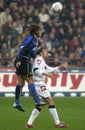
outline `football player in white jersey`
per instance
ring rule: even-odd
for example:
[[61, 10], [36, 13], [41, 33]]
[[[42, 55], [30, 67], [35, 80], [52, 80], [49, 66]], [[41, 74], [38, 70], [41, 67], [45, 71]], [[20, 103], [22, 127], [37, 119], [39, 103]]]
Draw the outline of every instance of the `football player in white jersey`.
[[[61, 69], [63, 67], [67, 69], [68, 65], [66, 62], [58, 66], [53, 68], [53, 67], [48, 66], [45, 62], [45, 58], [49, 56], [48, 55], [47, 49], [43, 48], [39, 48], [37, 52], [37, 54], [33, 64], [33, 76], [36, 89], [37, 92], [40, 97], [42, 97], [47, 104], [49, 109], [49, 111], [51, 114], [53, 118], [55, 123], [55, 127], [58, 128], [64, 128], [68, 126], [66, 123], [60, 121], [57, 111], [55, 107], [55, 105], [50, 93], [46, 86], [45, 79], [46, 76], [52, 79], [53, 77], [52, 72], [58, 72], [60, 68]], [[35, 108], [34, 108], [29, 119], [28, 120], [26, 127], [27, 128], [33, 128], [33, 123], [35, 119], [36, 119], [40, 112], [43, 107], [44, 106], [39, 106]]]

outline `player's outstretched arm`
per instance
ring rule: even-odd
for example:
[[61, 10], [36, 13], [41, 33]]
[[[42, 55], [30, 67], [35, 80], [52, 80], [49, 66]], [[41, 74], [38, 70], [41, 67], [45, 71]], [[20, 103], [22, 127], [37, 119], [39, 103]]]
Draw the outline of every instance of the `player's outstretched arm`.
[[61, 65], [57, 66], [59, 70], [63, 68], [68, 69], [68, 63], [66, 62], [62, 63]]

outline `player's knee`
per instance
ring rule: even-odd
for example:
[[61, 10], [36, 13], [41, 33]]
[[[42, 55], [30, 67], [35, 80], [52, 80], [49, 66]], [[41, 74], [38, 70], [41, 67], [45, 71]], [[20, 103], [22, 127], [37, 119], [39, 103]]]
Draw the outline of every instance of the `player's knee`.
[[42, 110], [43, 106], [39, 104], [37, 105], [36, 106], [36, 110], [37, 108], [40, 112]]
[[55, 108], [55, 105], [50, 105], [49, 108]]

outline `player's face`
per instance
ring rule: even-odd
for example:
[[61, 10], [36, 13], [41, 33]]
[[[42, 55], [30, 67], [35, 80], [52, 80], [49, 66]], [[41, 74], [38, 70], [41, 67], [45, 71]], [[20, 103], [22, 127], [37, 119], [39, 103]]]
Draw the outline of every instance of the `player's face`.
[[39, 34], [36, 36], [40, 37], [41, 37], [41, 36], [43, 32], [43, 30], [41, 29], [39, 29], [37, 34]]
[[46, 58], [48, 57], [48, 51], [45, 49], [43, 49], [42, 54], [43, 57]]

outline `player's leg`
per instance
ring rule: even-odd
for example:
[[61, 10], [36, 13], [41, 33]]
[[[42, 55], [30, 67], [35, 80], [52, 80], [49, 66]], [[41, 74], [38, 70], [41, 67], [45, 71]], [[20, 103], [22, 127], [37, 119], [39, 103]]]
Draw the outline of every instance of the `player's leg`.
[[55, 123], [55, 127], [58, 128], [63, 128], [67, 127], [67, 124], [63, 122], [60, 122], [57, 110], [55, 107], [54, 102], [51, 96], [46, 98], [45, 97], [45, 102], [47, 102], [49, 108], [49, 112], [50, 112], [53, 118]]
[[17, 57], [14, 63], [15, 69], [16, 67], [16, 72], [18, 83], [16, 86], [15, 93], [15, 101], [13, 105], [14, 108], [16, 108], [21, 111], [25, 111], [24, 110], [21, 105], [19, 100], [20, 94], [21, 94], [24, 83], [24, 81], [25, 81], [23, 76], [26, 75], [27, 75], [27, 61], [23, 58], [20, 65], [18, 67], [17, 63], [19, 62]]
[[[36, 90], [34, 90], [34, 86], [32, 90], [31, 88], [31, 95], [33, 92], [33, 96], [36, 106], [31, 113], [31, 114], [27, 122], [26, 128], [33, 128], [33, 123], [40, 113], [42, 109], [46, 103], [40, 101], [40, 98], [38, 101], [39, 96]], [[38, 96], [38, 97], [37, 98], [37, 96]]]
[[43, 107], [42, 105], [36, 105], [36, 106], [32, 111], [30, 116], [27, 122], [26, 128], [33, 128], [33, 123], [40, 113]]
[[39, 104], [45, 105], [45, 103], [40, 101], [39, 95], [37, 94], [36, 89], [34, 83], [34, 81], [32, 75], [32, 65], [29, 61], [28, 64], [28, 74], [26, 78], [25, 76], [25, 79], [28, 83], [28, 88], [34, 100], [36, 105]]
[[[33, 93], [33, 96], [36, 106], [31, 113], [31, 114], [27, 122], [26, 128], [33, 128], [33, 123], [38, 116], [42, 109], [44, 105], [39, 101], [41, 99], [37, 100], [36, 95], [37, 93], [38, 98], [39, 96], [37, 92], [38, 92], [36, 89], [35, 92], [31, 89], [32, 93]], [[34, 94], [35, 93], [36, 91], [36, 94]], [[37, 87], [37, 86], [36, 85], [36, 87]], [[45, 102], [45, 104], [46, 104], [46, 103]]]
[[30, 78], [29, 76], [27, 80], [26, 80], [28, 83], [28, 87], [29, 91], [31, 94], [35, 102], [35, 104], [39, 104], [40, 103], [40, 99], [36, 91], [33, 78], [32, 77], [31, 75]]
[[31, 94], [34, 100], [36, 106], [37, 105], [39, 104], [40, 105], [46, 105], [46, 103], [42, 101], [41, 100], [38, 94], [37, 94], [35, 86], [34, 81], [32, 76], [31, 76], [27, 78], [25, 78], [28, 83], [28, 87], [29, 91]]
[[21, 111], [25, 111], [24, 110], [21, 105], [20, 102], [19, 98], [22, 91], [23, 86], [24, 84], [24, 80], [22, 76], [18, 75], [17, 74], [18, 84], [16, 85], [15, 94], [15, 101], [13, 105], [14, 108], [16, 108]]
[[47, 102], [49, 108], [49, 112], [50, 112], [55, 122], [55, 124], [59, 124], [60, 122], [57, 110], [56, 109], [53, 101], [51, 97], [51, 96], [44, 99], [45, 101], [46, 102]]

